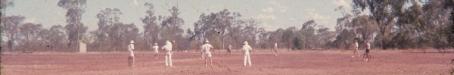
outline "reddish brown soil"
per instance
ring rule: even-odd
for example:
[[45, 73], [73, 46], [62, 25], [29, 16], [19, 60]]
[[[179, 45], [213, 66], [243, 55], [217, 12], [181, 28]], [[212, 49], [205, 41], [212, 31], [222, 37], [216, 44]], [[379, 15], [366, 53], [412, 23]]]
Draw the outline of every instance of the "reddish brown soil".
[[163, 54], [156, 56], [150, 52], [136, 52], [136, 62], [135, 67], [131, 68], [127, 66], [127, 52], [93, 53], [79, 54], [81, 53], [5, 53], [1, 55], [2, 66], [1, 75], [447, 75], [452, 65], [449, 64], [450, 59], [454, 59], [454, 53], [430, 53], [399, 51], [372, 51], [371, 54], [373, 57], [371, 61], [365, 62], [358, 57], [354, 58], [351, 57], [352, 53], [350, 51], [334, 50], [329, 51], [280, 51], [278, 56], [272, 55], [270, 51], [256, 51], [252, 56], [253, 67], [243, 67], [242, 62], [242, 55], [239, 51], [229, 55], [222, 52], [217, 52], [214, 55], [214, 65], [211, 67], [205, 67], [202, 62], [199, 53], [195, 52], [176, 52], [174, 55], [174, 67], [168, 68], [164, 66]]

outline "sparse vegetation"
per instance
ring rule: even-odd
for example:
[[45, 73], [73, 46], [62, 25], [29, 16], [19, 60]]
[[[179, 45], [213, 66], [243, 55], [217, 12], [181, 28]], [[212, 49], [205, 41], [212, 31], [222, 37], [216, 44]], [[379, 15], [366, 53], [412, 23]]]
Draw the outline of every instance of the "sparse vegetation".
[[[165, 40], [172, 40], [176, 45], [177, 50], [185, 50], [194, 49], [201, 44], [204, 39], [212, 40], [212, 44], [218, 49], [225, 49], [230, 44], [235, 48], [240, 46], [241, 41], [250, 41], [252, 46], [258, 48], [271, 48], [276, 41], [281, 47], [291, 50], [319, 49], [338, 48], [343, 49], [350, 48], [354, 38], [357, 38], [361, 44], [366, 40], [372, 41], [372, 47], [376, 48], [387, 49], [430, 48], [435, 48], [439, 49], [452, 48], [454, 45], [454, 22], [453, 15], [454, 3], [450, 0], [425, 0], [421, 1], [417, 0], [353, 0], [353, 10], [344, 9], [341, 7], [335, 9], [344, 15], [338, 18], [336, 28], [334, 31], [320, 25], [314, 20], [309, 20], [301, 24], [301, 28], [294, 27], [282, 28], [272, 31], [267, 31], [261, 26], [262, 24], [254, 19], [241, 16], [241, 12], [233, 12], [226, 9], [217, 12], [205, 13], [201, 14], [199, 18], [193, 25], [192, 29], [182, 29], [182, 25], [188, 24], [178, 15], [186, 11], [181, 11], [176, 6], [168, 9], [170, 15], [158, 15], [153, 13], [160, 10], [154, 10], [153, 3], [143, 3], [147, 8], [144, 17], [139, 19], [144, 23], [143, 27], [144, 31], [139, 31], [136, 24], [126, 24], [121, 22], [120, 16], [124, 12], [129, 12], [114, 8], [107, 8], [100, 10], [97, 16], [98, 20], [98, 29], [91, 31], [87, 31], [87, 27], [80, 21], [85, 8], [91, 8], [86, 6], [86, 0], [59, 0], [57, 3], [58, 6], [67, 10], [66, 15], [66, 25], [55, 25], [48, 28], [43, 28], [41, 24], [29, 23], [23, 21], [27, 18], [19, 15], [11, 15], [1, 16], [2, 36], [8, 38], [2, 40], [1, 46], [3, 47], [2, 51], [75, 51], [78, 41], [82, 41], [88, 44], [88, 51], [117, 51], [123, 49], [128, 40], [137, 40], [137, 49], [142, 50], [150, 49], [151, 43], [162, 42]], [[7, 0], [2, 0], [2, 9], [12, 5], [11, 1]], [[370, 12], [370, 15], [362, 15], [365, 11]]]

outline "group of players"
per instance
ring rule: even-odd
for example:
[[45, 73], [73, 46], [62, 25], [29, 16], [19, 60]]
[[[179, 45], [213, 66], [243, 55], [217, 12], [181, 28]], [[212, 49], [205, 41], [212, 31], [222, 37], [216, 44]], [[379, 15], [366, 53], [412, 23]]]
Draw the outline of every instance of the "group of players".
[[[208, 65], [212, 66], [213, 65], [212, 56], [212, 52], [211, 52], [214, 47], [210, 44], [208, 40], [207, 39], [201, 47], [200, 46], [201, 57], [204, 61], [205, 67], [209, 66]], [[360, 45], [358, 40], [355, 40], [353, 44], [353, 49], [354, 47], [353, 54], [353, 58], [357, 56], [360, 57], [361, 57], [365, 60], [364, 61], [368, 62], [371, 57], [369, 54], [371, 47], [370, 43], [369, 41], [365, 41], [362, 46], [366, 49], [365, 50], [363, 54], [358, 53], [360, 52], [359, 50]], [[244, 67], [251, 66], [252, 66], [251, 58], [251, 54], [252, 48], [248, 43], [247, 41], [244, 41], [241, 49], [243, 52], [244, 57], [243, 64]], [[172, 42], [171, 42], [167, 40], [165, 43], [165, 45], [161, 47], [161, 49], [166, 51], [165, 56], [165, 66], [170, 67], [174, 66], [173, 65], [172, 60], [172, 51], [173, 47], [172, 46]], [[134, 42], [132, 39], [130, 43], [128, 46], [129, 55], [128, 60], [128, 65], [131, 67], [135, 66], [134, 65]], [[276, 56], [278, 55], [278, 44], [276, 43], [274, 43], [274, 47], [272, 50], [272, 51], [275, 57]], [[154, 43], [152, 47], [153, 51], [157, 54], [159, 53], [159, 47], [157, 43]], [[230, 55], [232, 49], [232, 45], [228, 45], [227, 51]], [[454, 75], [454, 66], [453, 68], [450, 72], [451, 75]], [[450, 64], [454, 64], [454, 59], [452, 59]]]
[[[210, 44], [208, 40], [206, 40], [203, 45], [201, 45], [200, 49], [201, 54], [201, 58], [204, 60], [205, 66], [211, 65], [213, 64], [212, 59], [212, 52], [211, 52], [214, 47]], [[369, 41], [366, 41], [364, 45], [365, 46], [365, 50], [363, 54], [359, 54], [359, 46], [360, 46], [357, 40], [355, 40], [354, 44], [353, 42], [354, 49], [353, 54], [355, 54], [351, 57], [359, 56], [360, 57], [362, 56], [367, 63], [371, 57], [369, 54], [371, 47], [369, 46], [371, 46]], [[170, 67], [174, 66], [173, 65], [172, 60], [172, 56], [173, 52], [172, 51], [173, 47], [172, 42], [171, 42], [167, 40], [165, 43], [165, 45], [161, 47], [161, 49], [166, 51], [165, 56], [165, 66]], [[251, 58], [251, 54], [252, 48], [248, 43], [247, 41], [244, 41], [241, 49], [243, 52], [244, 57], [243, 64], [245, 67], [248, 66], [252, 66]], [[129, 66], [132, 67], [134, 66], [134, 42], [132, 39], [130, 43], [128, 46], [129, 55], [128, 60]], [[157, 43], [154, 43], [152, 47], [153, 51], [157, 54], [159, 53], [159, 47]], [[276, 56], [277, 56], [278, 44], [276, 43], [274, 43], [274, 47], [272, 50], [273, 54]], [[232, 47], [230, 44], [227, 49], [227, 53], [231, 53]]]
[[360, 47], [359, 42], [358, 40], [355, 40], [353, 45], [354, 47], [353, 55], [354, 54], [352, 57], [358, 56], [361, 57], [362, 56], [365, 61], [368, 62], [371, 57], [369, 54], [371, 47], [370, 42], [368, 41], [365, 42], [364, 47], [365, 45], [365, 50], [363, 54], [361, 54], [363, 55], [359, 54], [359, 45]]
[[[201, 58], [204, 60], [205, 66], [212, 65], [212, 52], [211, 52], [214, 47], [210, 44], [208, 40], [206, 40], [202, 46], [201, 44]], [[165, 45], [161, 47], [161, 49], [166, 51], [165, 56], [165, 66], [170, 67], [174, 66], [173, 65], [172, 60], [172, 53], [173, 55], [172, 48], [172, 42], [171, 42], [167, 40], [165, 43]], [[251, 58], [251, 54], [252, 48], [248, 43], [247, 41], [244, 41], [243, 44], [242, 48], [241, 48], [244, 54], [244, 63], [243, 63], [245, 67], [248, 66], [252, 66]], [[131, 67], [135, 66], [134, 65], [135, 60], [134, 59], [134, 42], [132, 39], [131, 41], [127, 48], [128, 48], [129, 54], [128, 61], [128, 65]], [[152, 47], [155, 53], [158, 54], [159, 52], [159, 47], [156, 42]], [[275, 53], [274, 53], [277, 57], [277, 42], [275, 45], [275, 49], [273, 49]], [[233, 46], [229, 45], [227, 52], [231, 53], [232, 47]]]

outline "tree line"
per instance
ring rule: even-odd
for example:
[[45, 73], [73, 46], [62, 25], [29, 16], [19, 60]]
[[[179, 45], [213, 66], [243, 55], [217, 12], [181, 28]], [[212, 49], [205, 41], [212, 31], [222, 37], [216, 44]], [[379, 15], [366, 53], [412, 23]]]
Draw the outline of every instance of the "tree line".
[[[79, 42], [87, 43], [89, 51], [125, 51], [127, 43], [131, 40], [136, 40], [136, 45], [138, 50], [151, 50], [152, 43], [159, 43], [160, 46], [166, 40], [172, 41], [175, 45], [175, 50], [190, 50], [197, 49], [205, 40], [209, 40], [212, 45], [217, 49], [225, 49], [229, 44], [238, 49], [243, 41], [249, 41], [253, 47], [266, 49], [273, 47], [274, 43], [278, 43], [279, 47], [283, 49], [294, 50], [316, 50], [333, 48], [336, 49], [346, 49], [350, 48], [355, 40], [359, 40], [360, 44], [367, 41], [372, 42], [373, 48], [388, 49], [429, 48], [449, 48], [454, 47], [454, 10], [454, 3], [450, 0], [352, 0], [352, 10], [345, 9], [346, 6], [340, 6], [334, 10], [343, 15], [337, 19], [337, 23], [335, 29], [331, 30], [323, 25], [318, 24], [315, 20], [309, 20], [304, 22], [298, 27], [294, 26], [286, 28], [282, 28], [272, 31], [266, 31], [256, 19], [243, 17], [240, 12], [233, 12], [226, 9], [220, 11], [201, 14], [196, 22], [192, 24], [185, 23], [183, 19], [179, 16], [182, 12], [175, 6], [167, 10], [170, 15], [157, 15], [152, 3], [143, 3], [147, 8], [144, 16], [139, 19], [143, 22], [143, 31], [139, 31], [139, 27], [134, 24], [122, 23], [121, 20], [122, 11], [117, 8], [105, 8], [99, 11], [96, 16], [98, 29], [91, 31], [87, 31], [88, 28], [81, 21], [87, 1], [85, 0], [59, 0], [56, 5], [62, 8], [66, 9], [66, 25], [54, 25], [49, 28], [43, 28], [41, 24], [31, 23], [24, 23], [25, 17], [18, 15], [3, 15], [3, 10], [7, 7], [14, 6], [11, 0], [1, 0], [1, 27], [2, 39], [1, 46], [3, 51], [77, 51], [77, 47]], [[182, 25], [193, 25], [193, 29], [183, 29]]]
[[[343, 13], [344, 16], [338, 19], [336, 30], [338, 35], [335, 39], [343, 39], [334, 41], [338, 47], [345, 46], [340, 43], [350, 43], [355, 38], [361, 41], [372, 41], [374, 46], [377, 48], [386, 49], [395, 49], [418, 48], [438, 48], [436, 49], [452, 48], [454, 45], [454, 10], [454, 5], [452, 0], [352, 0], [353, 6], [352, 4], [353, 10], [346, 10], [341, 7], [336, 9], [339, 10]], [[366, 12], [367, 12], [371, 15], [360, 15]]]

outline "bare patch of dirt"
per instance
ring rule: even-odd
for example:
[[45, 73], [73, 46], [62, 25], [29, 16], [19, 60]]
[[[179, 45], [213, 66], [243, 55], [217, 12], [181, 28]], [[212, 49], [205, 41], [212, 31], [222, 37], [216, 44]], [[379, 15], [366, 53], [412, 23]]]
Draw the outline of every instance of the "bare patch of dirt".
[[336, 50], [330, 51], [286, 51], [282, 50], [278, 56], [274, 56], [269, 50], [255, 51], [252, 56], [253, 67], [242, 67], [243, 60], [241, 52], [235, 52], [232, 54], [228, 54], [219, 51], [213, 54], [214, 65], [210, 67], [205, 67], [200, 57], [200, 53], [196, 52], [176, 52], [174, 55], [174, 67], [169, 68], [164, 66], [164, 55], [155, 56], [152, 52], [136, 52], [136, 63], [134, 68], [128, 67], [127, 60], [128, 52], [96, 53], [89, 53], [85, 54], [75, 53], [34, 53], [30, 54], [12, 53], [1, 54], [2, 67], [1, 74], [4, 75], [162, 75], [166, 74], [171, 75], [304, 75], [389, 75], [447, 75], [452, 65], [449, 65], [450, 60], [454, 58], [454, 53], [426, 53], [395, 51], [372, 51], [371, 54], [373, 57], [371, 61], [365, 63], [360, 57], [352, 58], [351, 51], [340, 51]]

